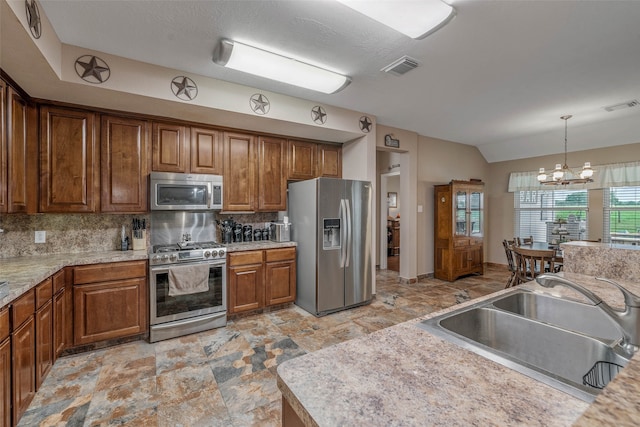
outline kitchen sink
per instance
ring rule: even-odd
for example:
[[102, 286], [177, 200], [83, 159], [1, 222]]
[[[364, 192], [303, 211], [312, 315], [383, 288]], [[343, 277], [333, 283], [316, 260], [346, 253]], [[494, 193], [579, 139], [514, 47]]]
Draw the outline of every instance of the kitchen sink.
[[[593, 401], [600, 390], [620, 369], [626, 366], [630, 357], [616, 346], [621, 337], [620, 333], [605, 315], [590, 310], [593, 306], [521, 290], [516, 291], [420, 322], [419, 327], [439, 337], [588, 402]], [[595, 373], [600, 376], [595, 384], [592, 376], [584, 377]]]
[[593, 305], [545, 295], [539, 293], [518, 291], [505, 297], [493, 301], [493, 306], [506, 311], [576, 332], [605, 339], [613, 339], [620, 336], [619, 330], [614, 322], [598, 308]]

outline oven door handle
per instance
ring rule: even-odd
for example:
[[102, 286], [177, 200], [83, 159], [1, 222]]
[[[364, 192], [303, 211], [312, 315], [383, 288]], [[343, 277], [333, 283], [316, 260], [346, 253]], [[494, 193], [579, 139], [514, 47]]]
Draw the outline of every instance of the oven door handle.
[[214, 313], [212, 314], [199, 316], [185, 319], [177, 321], [173, 321], [163, 324], [159, 324], [153, 325], [153, 329], [158, 330], [170, 328], [174, 328], [180, 326], [189, 324], [194, 322], [194, 320], [199, 322], [213, 319], [221, 317], [226, 316], [226, 310], [221, 312]]

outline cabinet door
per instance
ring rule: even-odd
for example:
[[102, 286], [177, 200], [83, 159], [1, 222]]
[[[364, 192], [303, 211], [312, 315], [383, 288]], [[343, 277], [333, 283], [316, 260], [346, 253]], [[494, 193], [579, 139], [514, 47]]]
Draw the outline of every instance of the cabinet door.
[[286, 181], [287, 159], [287, 147], [286, 140], [277, 138], [264, 137], [260, 137], [258, 145], [259, 149], [258, 174], [258, 210], [263, 211], [269, 211], [273, 212], [286, 210], [286, 197], [287, 185]]
[[154, 122], [153, 127], [152, 154], [152, 171], [159, 171], [185, 173], [189, 167], [189, 131], [187, 127], [179, 125]]
[[255, 200], [256, 188], [256, 165], [257, 159], [255, 138], [251, 135], [225, 132], [224, 137], [224, 181], [225, 185], [223, 197], [223, 210], [228, 211], [254, 211], [256, 204]]
[[26, 410], [35, 395], [35, 331], [33, 314], [13, 332], [11, 340], [12, 348], [13, 400], [13, 420], [19, 420]]
[[198, 173], [222, 175], [224, 170], [223, 159], [223, 142], [218, 131], [211, 129], [191, 127], [190, 136], [191, 140], [190, 161], [190, 171], [193, 173]]
[[317, 148], [318, 152], [317, 171], [317, 176], [322, 177], [342, 178], [341, 147], [342, 146], [325, 144], [318, 144]]
[[53, 351], [53, 313], [51, 300], [50, 300], [40, 308], [35, 314], [36, 344], [36, 389], [37, 391], [52, 367], [54, 358]]
[[149, 125], [147, 121], [113, 116], [102, 116], [101, 127], [101, 212], [124, 212], [139, 213], [147, 211], [148, 198], [147, 196], [149, 167], [148, 149], [149, 145]]
[[264, 277], [263, 264], [255, 264], [250, 265], [231, 267], [228, 270], [229, 288], [229, 303], [228, 305], [229, 313], [235, 313], [257, 309], [264, 306]]
[[35, 213], [37, 209], [37, 131], [33, 130], [37, 127], [37, 113], [35, 108], [29, 106], [25, 99], [10, 87], [7, 87], [7, 120], [6, 125], [7, 129], [6, 142], [6, 176], [7, 181], [6, 204], [7, 212], [24, 213]]
[[0, 342], [0, 427], [11, 427], [11, 345], [11, 340], [8, 338]]
[[301, 180], [312, 179], [316, 177], [316, 162], [317, 144], [315, 143], [292, 140], [288, 140], [288, 179], [295, 180]]
[[50, 106], [45, 106], [40, 109], [41, 130], [40, 161], [41, 165], [40, 194], [40, 212], [96, 212], [99, 178], [98, 152], [96, 150], [95, 125], [95, 115], [90, 112], [74, 110]]
[[59, 357], [66, 347], [67, 343], [66, 338], [67, 334], [66, 332], [67, 316], [66, 311], [67, 307], [66, 300], [66, 290], [63, 289], [54, 296], [53, 301], [53, 353], [54, 361]]
[[296, 291], [296, 265], [295, 261], [285, 261], [281, 262], [266, 263], [265, 276], [265, 305], [267, 306], [292, 302], [295, 301]]
[[[7, 156], [6, 133], [6, 113], [5, 109], [6, 101], [6, 94], [7, 86], [5, 82], [0, 79], [0, 212], [7, 212], [8, 207], [7, 198], [7, 189], [8, 185], [7, 176]], [[0, 417], [0, 423], [3, 421]]]
[[121, 281], [100, 283], [74, 286], [74, 345], [86, 344], [143, 333], [146, 329], [145, 313], [148, 309], [144, 292], [146, 288], [146, 278], [136, 278]]

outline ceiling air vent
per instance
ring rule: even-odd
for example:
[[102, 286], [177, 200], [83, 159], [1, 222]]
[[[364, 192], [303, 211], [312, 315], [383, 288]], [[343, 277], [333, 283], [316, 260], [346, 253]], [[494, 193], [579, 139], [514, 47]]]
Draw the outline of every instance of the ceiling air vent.
[[640, 101], [636, 100], [631, 100], [625, 102], [614, 105], [604, 107], [605, 111], [611, 112], [623, 109], [629, 108], [636, 107], [640, 105]]
[[381, 71], [399, 76], [403, 75], [419, 66], [417, 60], [405, 55], [382, 69]]

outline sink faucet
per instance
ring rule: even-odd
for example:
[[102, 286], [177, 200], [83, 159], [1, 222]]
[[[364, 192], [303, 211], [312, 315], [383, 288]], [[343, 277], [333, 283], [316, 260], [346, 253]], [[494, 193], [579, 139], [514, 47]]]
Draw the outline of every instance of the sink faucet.
[[582, 294], [614, 321], [623, 336], [622, 341], [620, 344], [628, 353], [632, 354], [640, 349], [640, 297], [632, 293], [617, 283], [611, 280], [602, 278], [595, 279], [609, 283], [617, 287], [624, 294], [625, 306], [624, 311], [615, 310], [595, 294], [591, 291], [578, 284], [552, 273], [539, 275], [536, 279], [537, 283], [544, 287], [551, 288], [559, 284], [572, 289]]

